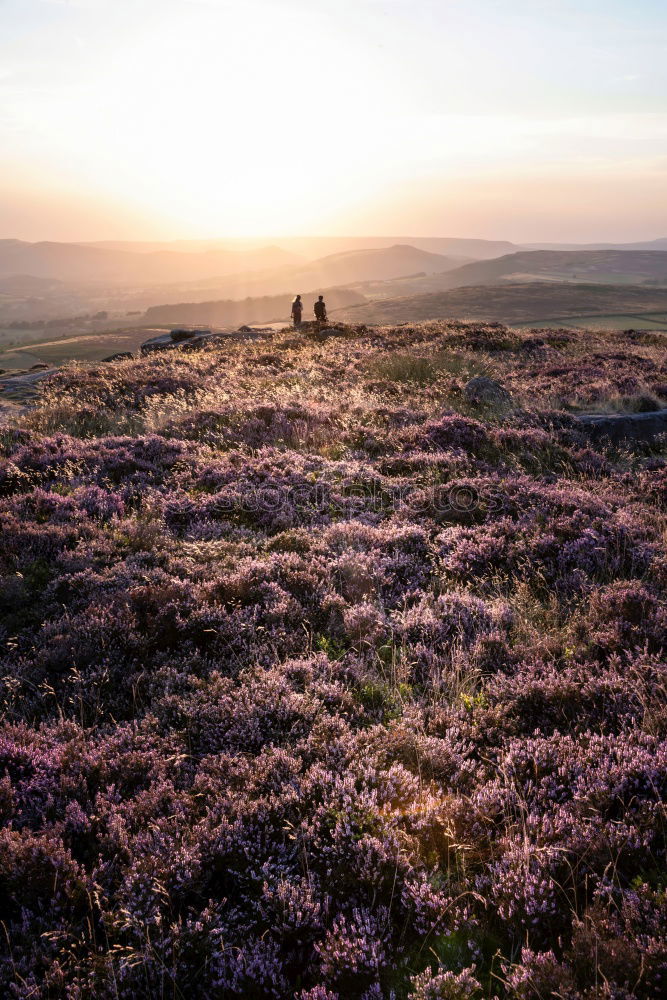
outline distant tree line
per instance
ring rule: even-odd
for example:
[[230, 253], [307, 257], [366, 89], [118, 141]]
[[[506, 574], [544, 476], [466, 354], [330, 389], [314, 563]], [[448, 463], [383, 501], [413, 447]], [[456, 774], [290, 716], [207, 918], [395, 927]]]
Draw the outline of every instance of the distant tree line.
[[[147, 309], [145, 315], [146, 321], [152, 324], [181, 324], [223, 326], [234, 326], [246, 323], [259, 323], [279, 320], [283, 318], [288, 323], [293, 292], [280, 295], [249, 298], [242, 300], [222, 300], [197, 303], [183, 303], [154, 306]], [[357, 292], [347, 289], [330, 289], [325, 291], [328, 311], [365, 303], [366, 299]], [[307, 311], [311, 309], [311, 301], [314, 302], [320, 290], [302, 294]]]
[[35, 320], [15, 320], [3, 324], [7, 329], [18, 330], [49, 329], [55, 329], [68, 326], [73, 323], [93, 320], [100, 321], [104, 321], [108, 319], [108, 312], [103, 310], [93, 314], [83, 314], [71, 317]]

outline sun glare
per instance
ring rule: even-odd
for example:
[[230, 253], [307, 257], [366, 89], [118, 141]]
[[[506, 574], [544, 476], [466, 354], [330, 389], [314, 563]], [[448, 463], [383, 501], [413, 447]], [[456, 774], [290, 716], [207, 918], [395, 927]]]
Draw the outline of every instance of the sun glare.
[[[149, 24], [116, 53], [113, 63], [99, 70], [84, 105], [59, 104], [50, 120], [50, 129], [73, 134], [77, 150], [75, 168], [84, 175], [95, 170], [97, 184], [103, 183], [117, 196], [130, 198], [196, 230], [249, 234], [274, 231], [308, 232], [349, 197], [349, 173], [353, 172], [356, 194], [362, 197], [377, 186], [378, 171], [359, 152], [363, 133], [368, 130], [363, 99], [371, 85], [372, 61], [367, 59], [354, 70], [354, 85], [359, 95], [353, 114], [349, 80], [330, 69], [337, 40], [326, 35], [314, 46], [315, 17], [285, 21], [274, 9], [252, 5], [198, 8], [196, 20], [183, 16]], [[99, 171], [96, 151], [103, 144], [109, 155]]]
[[[660, 37], [647, 34], [637, 43], [637, 59], [618, 69], [627, 34], [592, 11], [580, 15], [601, 41], [586, 53], [553, 8], [538, 13], [519, 0], [508, 10], [489, 0], [467, 6], [453, 0], [315, 0], [136, 0], [79, 0], [71, 3], [7, 0], [16, 9], [14, 35], [0, 42], [5, 71], [0, 79], [4, 152], [0, 173], [25, 205], [52, 201], [52, 230], [62, 232], [62, 198], [71, 206], [69, 235], [100, 235], [98, 218], [140, 237], [148, 229], [181, 236], [293, 234], [363, 231], [395, 236], [401, 229], [433, 233], [461, 231], [519, 239], [533, 231], [534, 209], [522, 196], [547, 173], [552, 175], [555, 202], [583, 176], [605, 174], [611, 190], [624, 192], [609, 205], [634, 232], [654, 231], [653, 216], [642, 209], [638, 179], [648, 177], [653, 199], [667, 154], [665, 118], [649, 74], [659, 74]], [[600, 224], [597, 216], [587, 221], [588, 194], [566, 205], [564, 225], [583, 234]], [[480, 207], [499, 186], [508, 193], [499, 213], [480, 217]], [[36, 210], [35, 227], [44, 232], [44, 220]], [[424, 212], [424, 196], [438, 192]], [[93, 221], [89, 202], [98, 205]]]

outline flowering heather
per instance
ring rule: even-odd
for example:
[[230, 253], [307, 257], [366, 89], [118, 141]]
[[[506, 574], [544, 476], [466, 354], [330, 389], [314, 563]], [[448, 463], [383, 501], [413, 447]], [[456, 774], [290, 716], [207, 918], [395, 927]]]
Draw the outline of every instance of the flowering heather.
[[[0, 729], [0, 995], [19, 999], [190, 1000], [652, 1000], [667, 993], [667, 700], [665, 687], [667, 458], [663, 441], [592, 447], [571, 415], [579, 409], [640, 409], [667, 398], [665, 352], [622, 333], [517, 332], [495, 325], [432, 323], [393, 329], [346, 328], [325, 343], [284, 331], [257, 343], [216, 345], [87, 368], [72, 366], [49, 380], [40, 406], [0, 433], [0, 681], [4, 714]], [[466, 403], [465, 382], [481, 373], [499, 380], [513, 396], [501, 406]]]

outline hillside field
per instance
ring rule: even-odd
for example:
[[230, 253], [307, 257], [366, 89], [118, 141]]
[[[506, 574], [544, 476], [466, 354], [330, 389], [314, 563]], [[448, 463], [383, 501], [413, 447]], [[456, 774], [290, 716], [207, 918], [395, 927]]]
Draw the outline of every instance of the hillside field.
[[505, 280], [520, 281], [522, 275], [531, 275], [533, 279], [573, 281], [604, 284], [652, 282], [663, 285], [667, 280], [667, 257], [663, 251], [658, 250], [651, 252], [614, 250], [582, 251], [552, 251], [538, 250], [513, 253], [492, 260], [472, 262], [450, 271], [446, 279], [452, 281], [451, 287], [479, 285]]
[[337, 311], [336, 316], [349, 322], [380, 324], [412, 323], [426, 320], [459, 318], [487, 322], [499, 320], [510, 324], [552, 321], [557, 317], [573, 321], [580, 318], [590, 319], [596, 316], [624, 315], [631, 314], [635, 319], [631, 326], [638, 326], [639, 314], [665, 313], [667, 309], [667, 289], [657, 289], [639, 285], [615, 285], [530, 281], [454, 288], [443, 292], [402, 296], [391, 299], [383, 299]]
[[[31, 1000], [657, 1000], [667, 982], [667, 695], [664, 652], [667, 621], [667, 451], [664, 440], [593, 447], [575, 417], [585, 411], [641, 411], [667, 407], [667, 361], [659, 332], [519, 330], [494, 322], [412, 322], [408, 327], [343, 325], [328, 336], [279, 329], [258, 342], [210, 344], [198, 352], [174, 351], [112, 364], [70, 364], [48, 380], [36, 407], [0, 426], [0, 920], [0, 997]], [[485, 400], [466, 387], [472, 378], [491, 378], [501, 385]]]
[[643, 331], [649, 330], [663, 331], [667, 332], [667, 314], [636, 313], [634, 314], [588, 315], [561, 317], [554, 317], [541, 321], [534, 320], [527, 322], [514, 324], [519, 328], [550, 329], [557, 327], [594, 330], [613, 330], [622, 331], [628, 329], [637, 328]]
[[168, 327], [136, 326], [114, 330], [70, 332], [60, 335], [43, 331], [31, 331], [28, 336], [22, 331], [0, 329], [0, 368], [8, 371], [25, 368], [40, 362], [56, 366], [75, 361], [96, 362], [107, 356], [121, 352], [137, 353], [144, 341], [157, 334], [166, 331]]

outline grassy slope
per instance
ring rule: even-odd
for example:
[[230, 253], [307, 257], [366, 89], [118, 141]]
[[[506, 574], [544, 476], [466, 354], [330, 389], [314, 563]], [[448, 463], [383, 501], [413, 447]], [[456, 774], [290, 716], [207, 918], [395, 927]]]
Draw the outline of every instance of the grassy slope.
[[417, 322], [429, 319], [456, 317], [485, 321], [498, 320], [509, 323], [572, 316], [664, 311], [667, 306], [667, 290], [648, 289], [642, 286], [618, 286], [546, 282], [531, 282], [458, 288], [445, 292], [379, 301], [339, 312], [338, 316], [356, 323], [388, 323]]
[[523, 251], [488, 261], [478, 261], [466, 264], [447, 275], [453, 287], [484, 284], [524, 273], [556, 277], [571, 278], [576, 275], [580, 280], [588, 274], [590, 281], [613, 282], [620, 277], [629, 282], [633, 276], [638, 283], [641, 278], [667, 281], [667, 254], [660, 251], [653, 252], [619, 251], [606, 251]]

